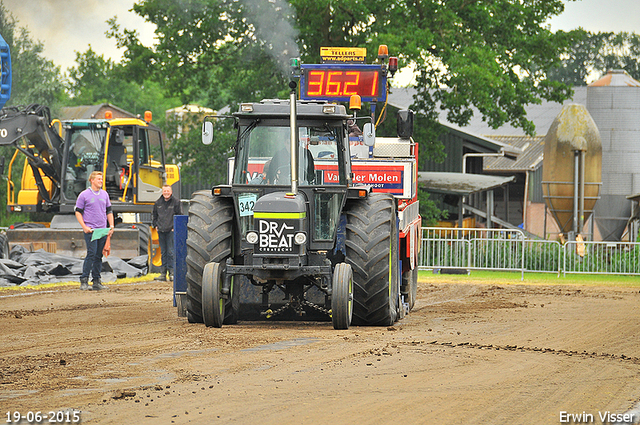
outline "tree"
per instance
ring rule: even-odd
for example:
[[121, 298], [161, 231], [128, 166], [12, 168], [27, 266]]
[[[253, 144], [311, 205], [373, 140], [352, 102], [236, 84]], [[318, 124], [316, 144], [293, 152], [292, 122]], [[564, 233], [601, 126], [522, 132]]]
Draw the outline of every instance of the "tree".
[[148, 74], [141, 74], [140, 82], [127, 78], [127, 72], [121, 64], [117, 64], [101, 55], [95, 54], [90, 45], [88, 50], [83, 53], [76, 52], [76, 66], [68, 69], [69, 79], [67, 90], [71, 98], [69, 104], [78, 105], [88, 105], [100, 103], [110, 103], [135, 114], [144, 115], [145, 110], [151, 110], [155, 123], [164, 123], [164, 115], [166, 110], [178, 104], [179, 100], [174, 97], [166, 97], [160, 84], [147, 78]]
[[[194, 0], [187, 2], [164, 0], [144, 0], [134, 6], [134, 11], [157, 26], [158, 43], [142, 55], [146, 64], [158, 69], [157, 75], [188, 100], [196, 96], [198, 87], [221, 94], [230, 87], [234, 91], [243, 87], [250, 95], [282, 91], [283, 78], [276, 74], [278, 57], [285, 55], [274, 46], [282, 46], [283, 34], [296, 39], [303, 61], [317, 61], [320, 46], [368, 46], [370, 60], [375, 56], [378, 43], [383, 42], [400, 55], [403, 64], [415, 64], [419, 91], [415, 104], [416, 109], [431, 120], [435, 119], [436, 106], [448, 111], [449, 121], [462, 125], [469, 121], [474, 106], [494, 128], [508, 122], [533, 134], [533, 125], [525, 116], [524, 105], [545, 100], [562, 101], [572, 93], [566, 85], [547, 79], [546, 72], [555, 65], [572, 40], [571, 33], [553, 33], [544, 26], [549, 17], [563, 12], [562, 0], [496, 0], [489, 2], [471, 2], [464, 0], [381, 0], [366, 2], [359, 0], [274, 0], [267, 2], [255, 0], [230, 1], [220, 0]], [[140, 53], [141, 45], [130, 31], [118, 35], [119, 42], [131, 53]], [[290, 27], [291, 31], [260, 30], [273, 18], [279, 18], [281, 27]], [[137, 60], [132, 54], [124, 53], [130, 64], [135, 65]], [[247, 90], [256, 81], [263, 90]], [[244, 84], [220, 85], [238, 80]]]
[[[24, 105], [35, 103], [44, 104], [54, 111], [64, 95], [59, 68], [55, 66], [52, 61], [48, 60], [42, 55], [43, 47], [41, 42], [32, 40], [28, 31], [24, 28], [20, 28], [14, 16], [5, 7], [0, 0], [0, 33], [9, 46], [12, 60], [12, 82], [11, 97], [4, 107]], [[28, 219], [26, 214], [16, 214], [9, 216], [6, 209], [7, 195], [7, 184], [0, 184], [0, 225], [6, 226], [15, 222]], [[14, 146], [2, 146], [0, 150], [0, 157], [5, 158], [7, 165], [15, 151]], [[15, 162], [14, 169], [19, 166], [20, 162]]]
[[63, 96], [63, 86], [61, 82], [60, 69], [42, 55], [43, 51], [43, 44], [32, 39], [27, 29], [19, 27], [15, 18], [0, 1], [0, 32], [9, 46], [12, 60], [12, 85], [11, 98], [5, 106], [18, 105], [25, 105], [33, 103], [39, 103], [54, 109], [57, 103]]
[[622, 69], [626, 71], [635, 79], [640, 80], [640, 35], [635, 33], [622, 32], [620, 33], [598, 33], [595, 35], [604, 38], [604, 44], [602, 54], [602, 62], [597, 64], [596, 69], [603, 74], [612, 69]]
[[162, 84], [167, 92], [180, 98], [182, 104], [205, 100], [207, 107], [219, 108], [231, 103], [235, 105], [241, 101], [258, 100], [267, 97], [277, 97], [277, 92], [286, 86], [280, 72], [273, 64], [263, 46], [256, 41], [250, 25], [242, 16], [242, 2], [229, 2], [225, 0], [195, 0], [188, 3], [165, 0], [151, 0], [134, 4], [134, 11], [156, 26], [157, 45], [148, 48], [141, 45], [136, 31], [126, 29], [121, 31], [116, 21], [112, 19], [109, 35], [117, 40], [118, 47], [126, 47], [123, 63], [131, 76], [151, 69], [155, 80]]
[[114, 72], [114, 63], [110, 60], [105, 60], [103, 55], [96, 54], [89, 45], [89, 49], [85, 53], [76, 52], [76, 60], [77, 66], [73, 67], [68, 70], [69, 77], [68, 92], [71, 97], [71, 102], [76, 105], [87, 105], [99, 102], [106, 102], [115, 103], [114, 98], [116, 95], [116, 91], [113, 86], [116, 81], [112, 81]]
[[597, 78], [603, 75], [608, 71], [614, 69], [623, 69], [634, 78], [640, 80], [640, 34], [624, 32], [619, 33], [605, 32], [592, 33], [580, 28], [571, 32], [574, 41], [571, 47], [561, 58], [561, 63], [550, 71], [549, 75], [550, 79], [577, 86], [584, 86], [588, 84], [590, 79]]
[[186, 114], [182, 116], [169, 117], [166, 124], [166, 133], [169, 140], [167, 152], [175, 161], [181, 165], [181, 182], [189, 184], [198, 184], [209, 189], [214, 185], [227, 183], [227, 160], [231, 155], [234, 140], [232, 132], [232, 120], [214, 120], [214, 139], [211, 145], [203, 145], [201, 141], [201, 126], [205, 114]]
[[552, 33], [545, 25], [549, 18], [562, 12], [564, 8], [562, 0], [503, 0], [481, 1], [455, 0], [271, 0], [192, 0], [188, 1], [158, 0], [142, 0], [134, 5], [134, 11], [156, 26], [157, 45], [142, 47], [134, 30], [121, 31], [113, 20], [111, 34], [125, 50], [126, 67], [134, 71], [151, 66], [156, 80], [180, 96], [185, 103], [194, 99], [205, 100], [205, 105], [214, 108], [286, 94], [286, 58], [298, 56], [306, 63], [317, 63], [321, 46], [367, 47], [369, 62], [376, 59], [378, 44], [387, 44], [391, 52], [399, 56], [401, 66], [413, 65], [416, 71], [418, 92], [413, 105], [421, 133], [421, 159], [442, 157], [442, 146], [436, 137], [442, 130], [437, 121], [439, 109], [447, 111], [448, 120], [462, 126], [468, 123], [476, 109], [494, 129], [508, 122], [532, 135], [535, 131], [533, 123], [526, 118], [525, 105], [545, 100], [562, 102], [572, 94], [567, 84], [547, 79], [547, 73], [561, 62], [559, 58], [573, 42], [573, 33]]
[[561, 0], [525, 1], [499, 0], [488, 2], [472, 2], [456, 0], [447, 2], [431, 1], [405, 1], [398, 7], [391, 7], [385, 18], [375, 21], [377, 41], [387, 40], [391, 50], [399, 52], [406, 63], [415, 64], [418, 90], [414, 105], [416, 110], [432, 120], [436, 118], [437, 109], [445, 110], [449, 121], [462, 126], [468, 123], [473, 114], [472, 107], [477, 108], [489, 125], [496, 128], [508, 122], [530, 134], [536, 130], [525, 115], [524, 105], [544, 100], [563, 101], [570, 93], [570, 89], [562, 84], [546, 79], [546, 71], [559, 61], [558, 56], [565, 51], [571, 38], [567, 33], [552, 33], [543, 26], [549, 17], [560, 13], [564, 9]]

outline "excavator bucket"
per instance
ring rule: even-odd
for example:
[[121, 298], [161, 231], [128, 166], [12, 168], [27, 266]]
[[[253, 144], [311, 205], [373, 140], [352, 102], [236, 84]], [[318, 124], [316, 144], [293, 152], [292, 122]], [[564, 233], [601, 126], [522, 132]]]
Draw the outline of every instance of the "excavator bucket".
[[57, 152], [64, 142], [51, 125], [51, 118], [49, 108], [41, 105], [33, 104], [24, 108], [20, 107], [11, 107], [3, 108], [0, 112], [0, 145], [4, 146], [8, 145], [17, 144], [21, 138], [25, 137], [36, 150], [41, 153], [52, 152]]

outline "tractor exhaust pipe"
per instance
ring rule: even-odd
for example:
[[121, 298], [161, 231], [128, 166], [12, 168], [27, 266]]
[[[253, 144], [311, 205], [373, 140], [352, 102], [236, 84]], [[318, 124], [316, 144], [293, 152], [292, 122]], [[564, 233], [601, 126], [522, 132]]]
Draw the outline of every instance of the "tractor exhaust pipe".
[[297, 195], [298, 191], [298, 145], [297, 114], [297, 95], [296, 90], [297, 84], [294, 80], [289, 83], [290, 90], [290, 135], [291, 175], [291, 193]]

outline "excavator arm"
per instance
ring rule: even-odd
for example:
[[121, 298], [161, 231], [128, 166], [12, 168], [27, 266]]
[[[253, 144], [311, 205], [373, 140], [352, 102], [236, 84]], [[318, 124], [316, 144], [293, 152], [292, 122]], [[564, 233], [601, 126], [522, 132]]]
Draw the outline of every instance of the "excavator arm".
[[[47, 203], [54, 203], [60, 192], [60, 183], [62, 172], [62, 154], [64, 146], [64, 141], [51, 125], [50, 111], [48, 107], [36, 104], [23, 107], [5, 107], [0, 112], [0, 146], [13, 146], [25, 155], [32, 170], [41, 197]], [[55, 188], [52, 195], [47, 191], [40, 172], [51, 180]]]

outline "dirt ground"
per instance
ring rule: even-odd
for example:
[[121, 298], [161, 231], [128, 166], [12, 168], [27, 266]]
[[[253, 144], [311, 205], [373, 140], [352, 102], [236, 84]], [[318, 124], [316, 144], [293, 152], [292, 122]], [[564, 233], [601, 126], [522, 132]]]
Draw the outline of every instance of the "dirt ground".
[[435, 282], [420, 281], [417, 304], [411, 314], [390, 328], [353, 327], [347, 331], [335, 331], [329, 322], [244, 322], [218, 329], [187, 323], [172, 305], [171, 284], [157, 281], [113, 285], [105, 292], [82, 292], [74, 286], [27, 292], [0, 291], [0, 391], [1, 421], [39, 411], [45, 416], [42, 423], [60, 422], [63, 417], [73, 422], [73, 411], [84, 424], [266, 424], [373, 423], [520, 424], [601, 423], [600, 415], [629, 413], [639, 420], [640, 395], [640, 294], [638, 289], [563, 286], [497, 285], [449, 283], [445, 279]]

